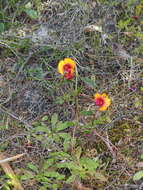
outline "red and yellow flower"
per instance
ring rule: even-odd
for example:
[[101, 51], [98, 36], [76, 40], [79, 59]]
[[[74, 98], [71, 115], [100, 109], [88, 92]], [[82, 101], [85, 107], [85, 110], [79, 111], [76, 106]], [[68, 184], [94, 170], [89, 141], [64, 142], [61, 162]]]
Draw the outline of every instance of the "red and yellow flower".
[[111, 100], [107, 94], [105, 93], [99, 94], [101, 93], [96, 93], [94, 96], [94, 100], [96, 105], [99, 106], [99, 111], [103, 111], [107, 110], [107, 109], [110, 105], [111, 104]]
[[65, 78], [70, 80], [71, 79], [74, 77], [75, 69], [76, 65], [75, 61], [70, 58], [65, 58], [65, 59], [60, 61], [58, 64], [58, 72], [65, 77]]

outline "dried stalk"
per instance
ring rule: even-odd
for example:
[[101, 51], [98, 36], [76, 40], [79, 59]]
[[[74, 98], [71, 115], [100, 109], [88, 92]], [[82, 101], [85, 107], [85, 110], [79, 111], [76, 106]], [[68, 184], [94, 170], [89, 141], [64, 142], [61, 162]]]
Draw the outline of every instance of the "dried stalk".
[[19, 154], [15, 156], [3, 159], [4, 160], [0, 160], [0, 164], [5, 163], [11, 161], [13, 161], [25, 155], [25, 153], [21, 154]]
[[[24, 190], [17, 178], [13, 170], [9, 164], [10, 163], [4, 162], [2, 163], [0, 163], [0, 165], [4, 171], [7, 176], [11, 179], [11, 183], [13, 186], [14, 187], [13, 190]], [[6, 160], [6, 159], [3, 153], [0, 153], [0, 160], [2, 161]], [[16, 159], [16, 157], [18, 158], [22, 156], [22, 154], [20, 155], [16, 155], [18, 156], [11, 157], [11, 159], [14, 158], [12, 159]]]

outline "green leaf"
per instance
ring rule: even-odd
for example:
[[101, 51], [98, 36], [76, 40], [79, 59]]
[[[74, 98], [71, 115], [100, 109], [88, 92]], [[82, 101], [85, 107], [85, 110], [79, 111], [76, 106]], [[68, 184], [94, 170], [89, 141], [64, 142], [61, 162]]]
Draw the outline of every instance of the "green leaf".
[[25, 181], [31, 179], [32, 179], [36, 176], [31, 172], [29, 171], [25, 171], [24, 175], [20, 176], [20, 179]]
[[38, 170], [37, 166], [33, 165], [32, 163], [28, 163], [27, 166], [28, 168], [35, 172], [38, 172]]
[[47, 121], [48, 120], [48, 116], [46, 114], [42, 119], [42, 121]]
[[52, 126], [55, 126], [58, 121], [58, 117], [57, 113], [55, 113], [52, 115], [51, 122]]
[[4, 184], [3, 189], [6, 190], [11, 190], [11, 188], [6, 184]]
[[82, 167], [81, 166], [76, 164], [75, 162], [71, 161], [70, 163], [69, 161], [67, 165], [69, 170], [73, 170], [75, 172], [76, 170], [78, 174], [82, 169]]
[[94, 89], [97, 87], [96, 83], [94, 81], [87, 77], [82, 77], [81, 80], [89, 86]]
[[65, 178], [65, 176], [61, 174], [57, 173], [59, 172], [50, 171], [46, 171], [48, 172], [44, 172], [44, 176], [48, 177], [49, 178], [56, 178], [57, 180], [61, 180]]
[[143, 159], [143, 154], [141, 154], [141, 159]]
[[66, 181], [67, 184], [71, 184], [74, 180], [75, 182], [76, 176], [75, 175], [71, 175]]
[[44, 184], [42, 187], [40, 184], [40, 189], [38, 190], [47, 190], [49, 186], [49, 188], [51, 188], [51, 184]]
[[67, 152], [70, 146], [71, 142], [71, 135], [68, 133], [58, 133], [59, 136], [63, 139], [64, 139], [63, 145], [65, 153], [66, 152]]
[[56, 160], [61, 159], [65, 159], [66, 158], [70, 159], [71, 157], [72, 156], [66, 153], [67, 152], [60, 151], [58, 152], [52, 152], [51, 151], [50, 156], [55, 158]]
[[60, 136], [55, 133], [52, 134], [52, 138], [56, 143], [60, 143], [61, 141], [60, 137], [58, 137]]
[[0, 33], [4, 32], [5, 27], [3, 23], [0, 23]]
[[[51, 183], [51, 179], [44, 176], [44, 174], [41, 174], [41, 173], [35, 177], [38, 182], [39, 180], [40, 184], [42, 182]], [[46, 188], [46, 190], [47, 190], [47, 189]]]
[[58, 135], [62, 138], [67, 140], [71, 139], [71, 135], [68, 133], [58, 133]]
[[104, 115], [100, 117], [98, 118], [100, 119], [94, 120], [94, 125], [101, 124], [105, 124], [109, 122], [111, 122], [111, 120], [110, 116], [106, 115]]
[[44, 77], [44, 73], [42, 68], [38, 67], [36, 68], [32, 68], [28, 70], [29, 73], [31, 77], [35, 78], [37, 80], [42, 80]]
[[64, 150], [64, 151], [68, 151], [70, 147], [71, 143], [70, 139], [65, 139], [63, 144]]
[[25, 11], [28, 16], [32, 19], [37, 19], [38, 17], [37, 11], [36, 11], [32, 9], [26, 9]]
[[82, 151], [82, 149], [79, 145], [75, 150], [75, 154], [74, 154], [78, 162], [80, 159], [80, 158]]
[[52, 159], [45, 160], [43, 165], [42, 170], [46, 170], [47, 169], [51, 166], [53, 165], [54, 161], [54, 159], [50, 158]]
[[37, 132], [41, 132], [50, 133], [50, 131], [47, 126], [43, 126], [45, 125], [41, 126], [38, 126], [34, 128], [34, 131]]
[[87, 116], [93, 115], [93, 111], [81, 111], [80, 113], [82, 114], [80, 115]]
[[57, 130], [57, 132], [65, 129], [71, 126], [72, 125], [74, 124], [71, 122], [66, 122], [62, 123], [64, 122], [59, 122], [57, 126], [56, 132]]
[[99, 165], [98, 158], [92, 159], [86, 157], [82, 157], [80, 161], [80, 162], [84, 167], [84, 168], [89, 170], [89, 172], [92, 171], [90, 172], [95, 172], [95, 171]]
[[71, 161], [72, 162], [63, 162], [56, 165], [58, 168], [68, 168], [70, 170], [74, 171], [78, 171], [82, 170], [81, 166], [77, 165], [75, 162]]
[[58, 188], [58, 184], [53, 184], [52, 187], [53, 190], [57, 190]]
[[143, 178], [143, 170], [139, 171], [136, 173], [135, 174], [133, 177], [133, 180], [141, 180], [139, 179]]
[[32, 8], [32, 3], [30, 2], [28, 2], [25, 6], [26, 9], [28, 9]]
[[63, 162], [56, 164], [56, 167], [59, 168], [68, 168], [68, 162]]

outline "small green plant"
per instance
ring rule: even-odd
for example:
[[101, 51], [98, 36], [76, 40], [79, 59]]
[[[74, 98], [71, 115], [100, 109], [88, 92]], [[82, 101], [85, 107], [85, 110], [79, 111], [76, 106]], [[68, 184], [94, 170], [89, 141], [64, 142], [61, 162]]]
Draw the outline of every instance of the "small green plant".
[[[69, 131], [65, 131], [69, 128], [74, 126], [77, 122], [62, 122], [58, 120], [58, 116], [55, 112], [50, 119], [46, 116], [43, 117], [41, 122], [36, 123], [34, 128], [31, 132], [31, 135], [41, 142], [45, 146], [49, 146], [49, 142], [55, 143], [57, 146], [61, 146], [59, 151], [50, 151], [47, 158], [42, 161], [41, 162], [40, 166], [32, 164], [33, 163], [28, 163], [27, 168], [24, 172], [24, 176], [21, 176], [21, 180], [31, 180], [33, 179], [42, 184], [41, 190], [48, 189], [46, 188], [57, 189], [63, 186], [63, 182], [68, 184], [78, 179], [82, 180], [86, 180], [93, 179], [98, 180], [106, 183], [107, 179], [98, 168], [100, 168], [101, 163], [98, 157], [92, 158], [85, 156], [81, 146], [80, 147], [76, 141], [76, 148], [71, 148], [73, 138]], [[47, 138], [47, 141], [43, 140]]]
[[0, 9], [0, 33], [4, 32], [6, 30], [15, 26], [21, 25], [21, 21], [20, 18], [22, 13], [25, 12], [27, 16], [33, 20], [34, 20], [38, 18], [38, 13], [40, 9], [41, 5], [41, 0], [32, 1], [34, 0], [32, 0], [27, 3], [27, 1], [13, 0], [8, 0], [10, 1], [1, 2]]
[[143, 170], [139, 170], [141, 171], [136, 172], [133, 177], [133, 180], [137, 181], [138, 180], [142, 179], [143, 177]]
[[100, 167], [100, 162], [98, 158], [97, 157], [92, 159], [84, 156], [82, 156], [82, 149], [79, 145], [74, 151], [72, 154], [72, 158], [69, 162], [69, 160], [57, 164], [57, 168], [62, 168], [67, 169], [69, 170], [71, 175], [66, 179], [66, 183], [70, 183], [77, 179], [83, 180], [82, 179], [86, 180], [93, 179], [98, 179], [99, 181], [103, 181], [105, 182], [107, 180], [105, 176], [100, 172], [96, 169]]
[[94, 158], [92, 159], [87, 157], [81, 156], [82, 152], [81, 147], [77, 147], [75, 150], [74, 154], [71, 155], [65, 152], [59, 151], [61, 152], [54, 152], [49, 154], [49, 158], [44, 160], [42, 165], [39, 167], [34, 165], [30, 163], [26, 166], [32, 171], [30, 172], [26, 170], [25, 169], [25, 174], [20, 178], [23, 180], [29, 180], [34, 179], [40, 183], [42, 184], [42, 189], [50, 188], [55, 189], [62, 187], [63, 183], [63, 182], [69, 184], [74, 181], [78, 179], [79, 180], [89, 180], [93, 179], [98, 180], [101, 182], [106, 182], [107, 178], [101, 173], [103, 172], [99, 172], [98, 169], [100, 166], [100, 162], [98, 158]]
[[38, 18], [38, 14], [36, 10], [32, 9], [32, 3], [30, 2], [28, 2], [25, 6], [24, 12], [32, 19], [37, 19]]
[[[141, 180], [143, 177], [143, 170], [139, 170], [141, 171], [136, 172], [133, 177], [133, 180], [136, 181]], [[141, 158], [143, 161], [143, 155], [142, 153]]]
[[[49, 126], [45, 123], [48, 122], [47, 117], [46, 115], [42, 120], [42, 122], [38, 123], [35, 124], [35, 128], [31, 131], [32, 135], [37, 138], [37, 139], [41, 141], [44, 140], [43, 146], [45, 146], [49, 144], [49, 142], [53, 142], [58, 144], [62, 144], [65, 151], [68, 150], [70, 144], [71, 138], [71, 137], [70, 133], [64, 132], [64, 130], [74, 125], [76, 123], [72, 122], [62, 122], [58, 120], [58, 115], [56, 113], [52, 115], [51, 120]], [[41, 133], [41, 135], [38, 134]], [[47, 139], [47, 140], [45, 139], [46, 137]]]

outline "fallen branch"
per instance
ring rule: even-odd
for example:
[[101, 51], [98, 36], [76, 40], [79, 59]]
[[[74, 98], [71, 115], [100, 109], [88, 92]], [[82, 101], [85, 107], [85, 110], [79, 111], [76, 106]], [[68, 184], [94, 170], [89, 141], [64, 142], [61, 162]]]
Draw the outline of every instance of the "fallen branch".
[[29, 122], [27, 122], [14, 114], [8, 111], [4, 106], [0, 105], [0, 111], [1, 111], [6, 114], [10, 116], [14, 119], [15, 119], [20, 122], [24, 124], [27, 129], [28, 130], [33, 127], [29, 124], [27, 123]]
[[106, 145], [112, 155], [115, 160], [116, 156], [116, 151], [118, 150], [116, 146], [112, 144], [108, 137], [108, 135], [106, 132], [106, 138], [105, 138], [101, 135], [95, 130], [94, 129], [93, 134], [99, 137]]
[[0, 164], [0, 165], [4, 171], [7, 176], [11, 179], [11, 184], [12, 184], [14, 188], [13, 190], [24, 190], [16, 176], [13, 170], [9, 164], [10, 163], [6, 163], [9, 162], [4, 160], [7, 160], [12, 161], [12, 158], [13, 158], [14, 161], [15, 159], [19, 158], [25, 154], [23, 154], [19, 155], [9, 158], [5, 158], [4, 154], [2, 153], [0, 153], [0, 160], [5, 162], [1, 163]]
[[5, 163], [11, 161], [13, 161], [25, 155], [25, 153], [21, 154], [19, 154], [15, 156], [3, 159], [4, 160], [0, 160], [0, 164]]

